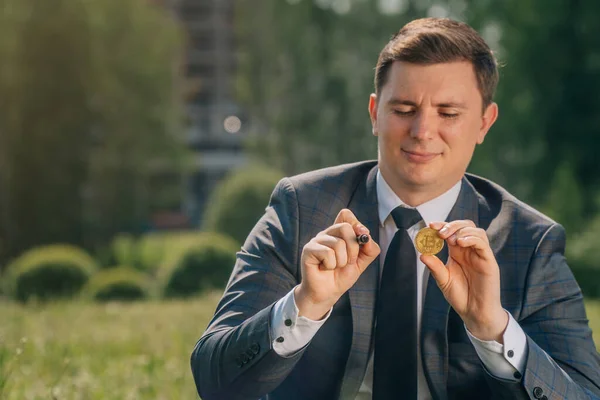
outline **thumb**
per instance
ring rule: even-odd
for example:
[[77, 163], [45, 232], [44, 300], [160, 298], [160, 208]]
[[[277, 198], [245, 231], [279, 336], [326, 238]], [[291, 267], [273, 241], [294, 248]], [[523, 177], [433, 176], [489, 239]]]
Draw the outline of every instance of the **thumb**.
[[[368, 242], [361, 246], [357, 260], [357, 265], [361, 274], [380, 253], [380, 249], [377, 243], [370, 237]], [[370, 235], [369, 231], [356, 217], [350, 209], [342, 209], [338, 214], [334, 223], [336, 224], [341, 223], [349, 223], [353, 228], [356, 234], [356, 235], [365, 234]]]
[[354, 227], [355, 226], [360, 223], [356, 217], [351, 210], [347, 209], [342, 209], [338, 214], [335, 220], [334, 224], [343, 223], [348, 223]]
[[369, 231], [366, 227], [359, 223], [359, 224], [355, 226], [355, 231], [358, 235], [363, 234], [369, 235], [369, 239], [368, 242], [361, 246], [358, 256], [357, 261], [357, 265], [361, 273], [365, 270], [380, 253], [380, 248], [376, 242], [370, 238]]
[[449, 280], [449, 272], [447, 268], [441, 260], [437, 256], [431, 255], [421, 255], [420, 259], [428, 268], [431, 274], [437, 283], [440, 288], [445, 288]]
[[380, 248], [377, 243], [373, 240], [368, 240], [370, 241], [363, 245], [359, 253], [357, 261], [357, 265], [361, 273], [367, 268], [380, 253]]

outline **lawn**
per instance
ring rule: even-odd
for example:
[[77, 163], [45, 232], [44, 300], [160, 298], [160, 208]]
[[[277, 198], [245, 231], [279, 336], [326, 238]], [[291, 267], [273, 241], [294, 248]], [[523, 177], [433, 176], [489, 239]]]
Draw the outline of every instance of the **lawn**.
[[[0, 304], [0, 369], [10, 369], [6, 387], [0, 399], [15, 400], [35, 399], [86, 400], [106, 399], [111, 400], [157, 399], [172, 400], [197, 398], [189, 363], [191, 349], [206, 327], [219, 297], [215, 294], [202, 299], [190, 301], [156, 302], [99, 305], [86, 303], [65, 303], [36, 308], [18, 306], [14, 304]], [[0, 382], [7, 373], [0, 371]]]
[[[47, 399], [73, 400], [118, 399], [157, 399], [172, 400], [197, 398], [189, 366], [189, 356], [194, 344], [205, 328], [220, 295], [214, 294], [194, 301], [151, 302], [128, 305], [115, 304], [101, 305], [82, 303], [65, 303], [39, 307], [24, 307], [9, 303], [0, 303], [0, 398], [10, 400]], [[600, 345], [600, 302], [588, 302], [588, 315], [592, 323], [595, 342]], [[7, 385], [1, 393], [3, 384]]]

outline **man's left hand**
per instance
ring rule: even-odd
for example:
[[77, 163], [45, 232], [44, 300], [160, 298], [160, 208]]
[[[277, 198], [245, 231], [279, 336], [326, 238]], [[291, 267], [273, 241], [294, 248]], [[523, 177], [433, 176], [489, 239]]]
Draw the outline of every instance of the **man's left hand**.
[[488, 341], [493, 340], [502, 343], [502, 337], [508, 323], [508, 313], [502, 308], [500, 294], [500, 275], [499, 268], [494, 255], [490, 247], [488, 238], [485, 230], [478, 228], [471, 220], [458, 220], [447, 223], [443, 222], [430, 223], [430, 227], [438, 231], [438, 235], [445, 240], [448, 247], [448, 261], [445, 266], [438, 257], [430, 255], [421, 255], [420, 259], [427, 266], [442, 292], [449, 303], [462, 319], [470, 333], [479, 339]]

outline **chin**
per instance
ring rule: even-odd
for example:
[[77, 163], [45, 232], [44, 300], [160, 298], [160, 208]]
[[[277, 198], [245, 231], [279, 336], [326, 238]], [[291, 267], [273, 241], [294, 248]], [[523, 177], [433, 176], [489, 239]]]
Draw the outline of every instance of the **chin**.
[[405, 166], [399, 171], [397, 176], [407, 183], [414, 186], [425, 186], [430, 185], [436, 182], [439, 178], [439, 174], [429, 168], [423, 168], [423, 166], [409, 166]]

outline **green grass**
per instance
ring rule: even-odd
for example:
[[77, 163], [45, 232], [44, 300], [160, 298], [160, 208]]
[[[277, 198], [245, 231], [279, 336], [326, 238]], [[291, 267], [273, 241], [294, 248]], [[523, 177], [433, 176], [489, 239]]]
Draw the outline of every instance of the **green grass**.
[[189, 363], [190, 353], [214, 312], [220, 293], [196, 300], [164, 302], [148, 302], [133, 304], [111, 304], [103, 305], [79, 302], [54, 304], [42, 307], [22, 306], [11, 303], [0, 303], [0, 399], [12, 400], [43, 399], [78, 400], [160, 399], [171, 400], [197, 398]]
[[586, 307], [588, 318], [590, 321], [590, 325], [593, 331], [593, 335], [594, 341], [599, 351], [600, 351], [600, 301], [586, 301]]
[[[15, 400], [43, 399], [78, 400], [162, 399], [171, 400], [197, 398], [189, 364], [190, 353], [196, 341], [204, 330], [214, 310], [220, 294], [213, 294], [201, 299], [182, 301], [100, 305], [78, 302], [53, 304], [41, 307], [19, 305], [0, 302], [0, 399]], [[600, 346], [600, 301], [589, 302], [587, 306], [596, 344]]]

